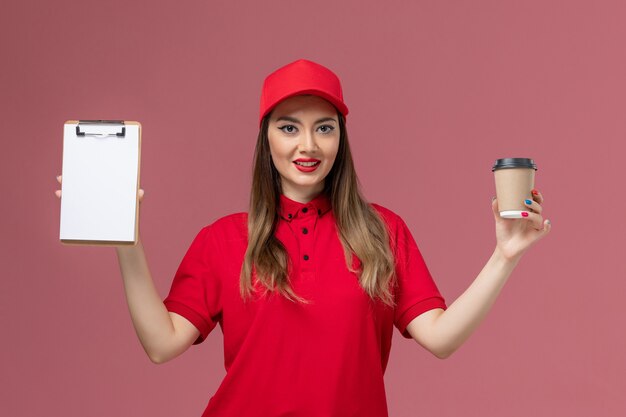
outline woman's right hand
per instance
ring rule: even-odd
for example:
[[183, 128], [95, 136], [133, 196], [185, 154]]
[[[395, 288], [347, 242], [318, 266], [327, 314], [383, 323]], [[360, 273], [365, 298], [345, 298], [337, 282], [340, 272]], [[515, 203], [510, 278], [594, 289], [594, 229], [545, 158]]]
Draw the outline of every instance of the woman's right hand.
[[[117, 255], [122, 275], [127, 302], [135, 330], [144, 349], [153, 363], [163, 363], [179, 355], [191, 346], [200, 334], [197, 328], [184, 318], [168, 312], [160, 295], [157, 291], [149, 269], [141, 240], [138, 235], [136, 245], [115, 245]], [[144, 189], [138, 189], [138, 201], [141, 202], [144, 195]], [[62, 190], [56, 190], [55, 195], [60, 199]], [[60, 185], [62, 182], [62, 175], [55, 177]]]
[[[144, 195], [144, 191], [143, 189], [139, 189], [138, 194], [138, 200], [140, 204], [142, 200]], [[55, 193], [55, 195], [59, 198], [61, 198], [61, 190], [56, 190]], [[56, 178], [60, 185], [62, 182], [62, 175], [60, 175], [56, 177]]]

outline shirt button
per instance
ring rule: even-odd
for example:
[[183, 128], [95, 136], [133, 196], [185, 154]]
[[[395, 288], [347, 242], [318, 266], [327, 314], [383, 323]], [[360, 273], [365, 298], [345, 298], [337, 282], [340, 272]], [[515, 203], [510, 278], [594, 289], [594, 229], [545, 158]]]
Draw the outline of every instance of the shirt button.
[[302, 207], [302, 212], [305, 213], [307, 213], [308, 209], [309, 208], [305, 207], [303, 209]]
[[317, 211], [319, 216], [320, 214], [321, 216], [321, 209], [319, 209]]
[[291, 219], [292, 218], [292, 214], [288, 214], [288, 218]]
[[307, 228], [303, 228], [302, 230], [303, 234], [307, 234], [308, 233], [308, 229]]
[[305, 261], [308, 260], [309, 260], [309, 256], [308, 255], [304, 255], [303, 258]]

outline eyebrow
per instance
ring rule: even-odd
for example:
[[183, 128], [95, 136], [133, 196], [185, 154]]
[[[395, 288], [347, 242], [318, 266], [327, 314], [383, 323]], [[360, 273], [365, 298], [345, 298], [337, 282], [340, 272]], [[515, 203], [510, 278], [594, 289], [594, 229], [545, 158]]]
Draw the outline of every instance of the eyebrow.
[[[302, 124], [300, 120], [296, 118], [288, 116], [282, 116], [277, 119], [277, 122], [282, 120], [300, 124]], [[335, 118], [329, 117], [325, 117], [320, 119], [319, 119], [313, 124], [317, 124], [323, 122], [330, 121], [337, 122]]]

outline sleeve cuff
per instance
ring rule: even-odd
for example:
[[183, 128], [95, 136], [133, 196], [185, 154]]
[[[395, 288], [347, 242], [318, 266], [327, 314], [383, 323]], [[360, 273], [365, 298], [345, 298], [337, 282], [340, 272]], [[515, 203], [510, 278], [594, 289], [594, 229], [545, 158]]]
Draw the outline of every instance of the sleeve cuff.
[[438, 308], [446, 309], [447, 307], [443, 298], [439, 297], [431, 297], [418, 302], [406, 310], [402, 315], [398, 321], [397, 327], [403, 337], [410, 339], [412, 337], [406, 330], [406, 328], [410, 322], [421, 314], [427, 311]]
[[193, 343], [194, 345], [203, 342], [210, 332], [216, 325], [216, 323], [212, 321], [207, 322], [204, 317], [184, 304], [176, 301], [169, 300], [165, 300], [164, 303], [168, 311], [176, 313], [186, 318], [190, 322], [199, 330], [200, 334], [197, 340]]

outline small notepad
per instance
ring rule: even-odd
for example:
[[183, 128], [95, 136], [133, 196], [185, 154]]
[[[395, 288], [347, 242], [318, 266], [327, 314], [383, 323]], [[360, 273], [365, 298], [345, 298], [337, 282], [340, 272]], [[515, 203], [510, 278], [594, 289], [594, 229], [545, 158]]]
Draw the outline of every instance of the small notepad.
[[138, 198], [140, 166], [141, 132], [141, 124], [133, 121], [99, 121], [67, 121], [64, 126], [60, 236], [61, 243], [87, 245], [135, 245], [138, 238], [139, 205]]

